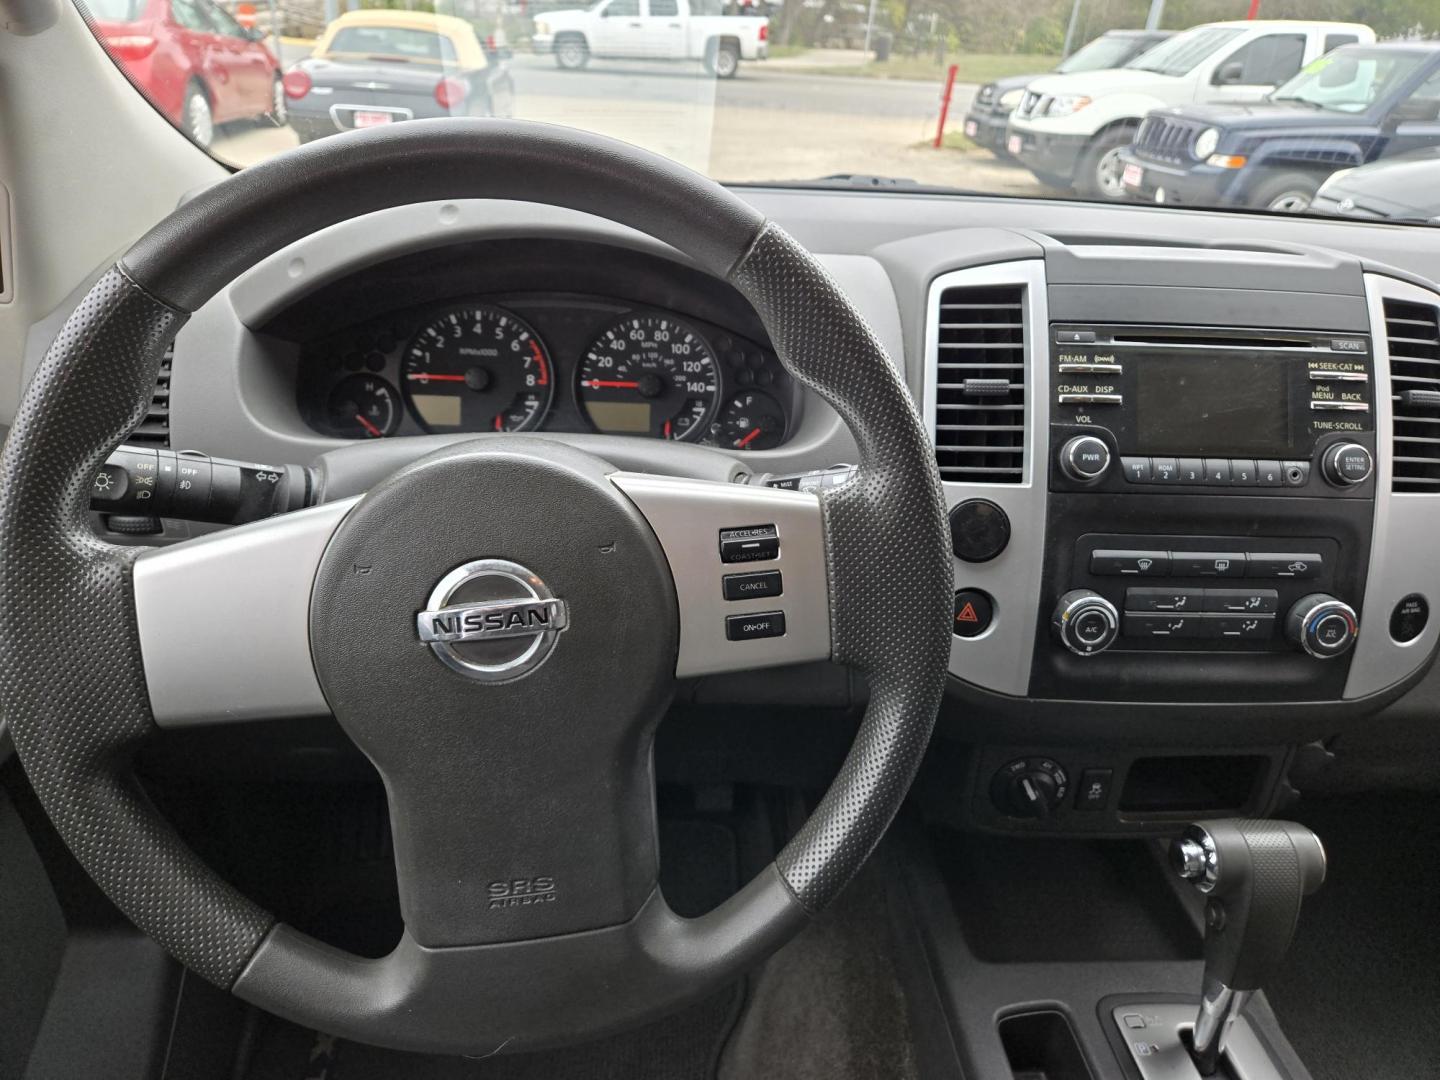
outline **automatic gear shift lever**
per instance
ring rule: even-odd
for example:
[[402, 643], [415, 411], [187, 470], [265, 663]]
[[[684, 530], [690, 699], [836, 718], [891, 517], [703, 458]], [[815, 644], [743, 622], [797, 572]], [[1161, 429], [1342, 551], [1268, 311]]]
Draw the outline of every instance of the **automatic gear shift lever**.
[[1226, 1041], [1228, 1029], [1251, 995], [1277, 970], [1293, 938], [1303, 897], [1316, 891], [1325, 879], [1326, 855], [1316, 834], [1293, 822], [1240, 819], [1229, 819], [1190, 825], [1170, 849], [1171, 861], [1178, 874], [1207, 895], [1202, 1002], [1193, 1033], [1193, 1055], [1202, 1076], [1214, 1075]]

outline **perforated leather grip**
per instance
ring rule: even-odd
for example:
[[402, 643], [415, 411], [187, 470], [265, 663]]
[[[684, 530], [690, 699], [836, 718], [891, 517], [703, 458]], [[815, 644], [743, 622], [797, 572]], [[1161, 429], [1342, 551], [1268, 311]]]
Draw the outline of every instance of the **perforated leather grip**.
[[923, 756], [942, 697], [948, 665], [954, 587], [943, 496], [931, 446], [899, 375], [871, 330], [817, 262], [781, 228], [769, 223], [733, 275], [734, 283], [756, 307], [770, 331], [780, 357], [793, 374], [832, 405], [851, 428], [861, 452], [857, 480], [821, 495], [830, 568], [834, 657], [869, 675], [870, 701], [855, 742], [839, 774], [814, 814], [777, 859], [785, 880], [808, 911], [820, 910], [840, 892], [877, 844], [899, 808]]
[[100, 543], [88, 522], [89, 488], [101, 462], [145, 414], [163, 352], [185, 317], [147, 294], [115, 268], [96, 284], [65, 324], [27, 389], [0, 461], [0, 698], [22, 763], [51, 820], [80, 863], [127, 916], [195, 972], [227, 988], [275, 920], [204, 867], [162, 819], [127, 770], [129, 751], [153, 730], [134, 609], [131, 564], [138, 551]]

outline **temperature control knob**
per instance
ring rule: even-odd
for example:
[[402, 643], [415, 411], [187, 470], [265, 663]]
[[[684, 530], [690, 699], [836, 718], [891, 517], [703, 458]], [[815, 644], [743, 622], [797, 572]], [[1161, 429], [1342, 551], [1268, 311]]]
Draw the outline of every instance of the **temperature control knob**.
[[1120, 618], [1114, 605], [1097, 593], [1083, 589], [1070, 591], [1061, 597], [1052, 620], [1052, 627], [1059, 640], [1071, 651], [1082, 656], [1094, 655], [1109, 647], [1118, 635]]
[[1335, 486], [1344, 487], [1358, 484], [1369, 478], [1373, 470], [1373, 459], [1367, 448], [1355, 443], [1339, 443], [1325, 452], [1322, 459], [1322, 471], [1325, 479]]
[[1062, 471], [1073, 480], [1081, 482], [1090, 482], [1098, 479], [1106, 472], [1111, 462], [1110, 450], [1104, 441], [1094, 435], [1078, 435], [1067, 440], [1061, 448], [1059, 461]]
[[1325, 659], [1341, 656], [1350, 650], [1358, 634], [1358, 621], [1354, 608], [1327, 594], [1316, 593], [1304, 596], [1292, 607], [1286, 619], [1285, 630], [1287, 636], [1295, 645], [1316, 658]]

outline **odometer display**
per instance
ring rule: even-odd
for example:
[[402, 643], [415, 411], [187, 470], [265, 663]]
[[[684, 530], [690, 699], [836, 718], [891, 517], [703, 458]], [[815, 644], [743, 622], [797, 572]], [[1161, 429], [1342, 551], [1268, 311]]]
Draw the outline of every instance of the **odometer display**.
[[719, 380], [715, 354], [702, 336], [686, 323], [671, 316], [629, 314], [599, 335], [584, 354], [577, 370], [577, 397], [582, 410], [595, 428], [604, 433], [649, 436], [673, 440], [694, 441], [707, 431], [717, 405]]
[[534, 331], [514, 314], [490, 305], [467, 305], [439, 315], [419, 331], [402, 357], [402, 382], [406, 402], [418, 422], [430, 432], [526, 431], [539, 427], [550, 407], [554, 385], [552, 364]]

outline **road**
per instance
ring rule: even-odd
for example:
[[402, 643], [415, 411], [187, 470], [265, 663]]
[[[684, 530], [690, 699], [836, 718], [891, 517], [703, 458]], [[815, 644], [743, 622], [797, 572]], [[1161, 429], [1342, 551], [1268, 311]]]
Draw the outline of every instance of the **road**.
[[[700, 65], [631, 61], [596, 61], [581, 72], [560, 71], [548, 57], [520, 53], [511, 61], [518, 117], [597, 131], [659, 152], [725, 181], [757, 181], [810, 178], [840, 172], [909, 177], [924, 182], [1015, 194], [1042, 194], [1045, 190], [1025, 171], [999, 163], [987, 153], [930, 149], [939, 110], [940, 84], [806, 73], [771, 63], [743, 63], [737, 79], [721, 81], [706, 75]], [[237, 126], [217, 142], [217, 154], [242, 164], [268, 157], [295, 143], [290, 130]], [[976, 88], [971, 84], [957, 84], [950, 112], [952, 130], [957, 128]], [[281, 55], [287, 66], [304, 56], [306, 50], [286, 44]]]

